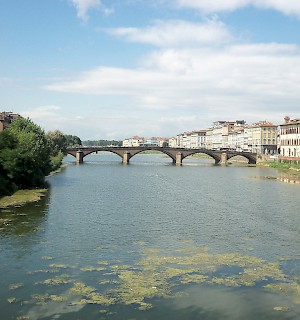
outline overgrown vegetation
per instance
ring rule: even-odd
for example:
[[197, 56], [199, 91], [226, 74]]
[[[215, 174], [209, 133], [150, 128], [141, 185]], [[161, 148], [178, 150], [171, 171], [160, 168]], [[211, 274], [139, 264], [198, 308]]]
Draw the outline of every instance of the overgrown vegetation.
[[58, 130], [45, 134], [44, 130], [29, 119], [25, 119], [20, 117], [12, 122], [10, 127], [0, 133], [0, 197], [11, 194], [17, 190], [34, 188], [42, 185], [45, 177], [51, 172], [59, 168], [62, 162], [65, 149], [70, 145], [76, 145], [81, 144], [80, 139], [75, 136], [65, 135]]
[[268, 165], [268, 166], [273, 168], [285, 170], [292, 169], [300, 169], [300, 164], [298, 164], [295, 162], [291, 162], [287, 160], [282, 160], [281, 162], [277, 161], [271, 162], [270, 161], [266, 162], [260, 162], [259, 165]]

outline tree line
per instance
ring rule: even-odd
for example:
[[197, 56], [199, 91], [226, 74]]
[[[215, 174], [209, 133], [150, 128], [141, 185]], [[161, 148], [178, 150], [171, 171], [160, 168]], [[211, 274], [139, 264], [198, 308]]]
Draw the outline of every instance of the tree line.
[[76, 136], [66, 135], [58, 130], [51, 132], [45, 133], [43, 129], [34, 123], [29, 119], [25, 119], [21, 117], [14, 120], [10, 126], [0, 133], [0, 197], [6, 195], [11, 194], [17, 190], [22, 189], [34, 188], [43, 184], [45, 177], [51, 172], [57, 169], [61, 166], [65, 151], [67, 147], [81, 145], [81, 140]]

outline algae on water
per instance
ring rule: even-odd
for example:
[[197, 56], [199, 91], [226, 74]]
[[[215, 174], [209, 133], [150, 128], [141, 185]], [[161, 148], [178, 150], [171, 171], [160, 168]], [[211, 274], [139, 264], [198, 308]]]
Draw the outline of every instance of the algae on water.
[[[252, 287], [259, 284], [263, 289], [279, 293], [287, 293], [292, 297], [294, 303], [300, 304], [300, 286], [296, 280], [290, 278], [282, 271], [278, 262], [271, 262], [254, 256], [237, 253], [211, 253], [207, 247], [194, 247], [188, 246], [184, 249], [165, 252], [161, 249], [151, 248], [141, 249], [141, 257], [133, 264], [122, 264], [122, 261], [114, 261], [99, 260], [97, 268], [89, 266], [78, 268], [79, 274], [85, 271], [106, 271], [99, 274], [95, 273], [92, 278], [88, 275], [91, 286], [72, 276], [72, 280], [66, 275], [62, 274], [50, 279], [46, 279], [37, 283], [50, 286], [69, 285], [63, 295], [45, 294], [32, 296], [36, 303], [43, 304], [53, 301], [58, 303], [64, 301], [76, 305], [95, 304], [108, 307], [114, 304], [132, 305], [141, 310], [146, 310], [152, 307], [153, 298], [174, 298], [184, 290], [184, 286], [195, 284], [216, 285], [234, 287]], [[64, 270], [68, 267], [63, 264], [50, 264], [51, 270]], [[274, 310], [284, 311], [284, 306], [274, 306]], [[38, 272], [46, 271], [38, 270]]]

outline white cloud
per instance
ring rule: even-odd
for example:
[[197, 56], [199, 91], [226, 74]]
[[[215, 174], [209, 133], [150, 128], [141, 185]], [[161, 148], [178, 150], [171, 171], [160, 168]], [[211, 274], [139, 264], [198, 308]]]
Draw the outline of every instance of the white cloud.
[[[178, 7], [183, 8], [190, 8], [197, 9], [205, 13], [219, 12], [226, 11], [232, 11], [248, 6], [252, 6], [257, 8], [266, 9], [273, 9], [289, 15], [295, 15], [300, 17], [300, 4], [299, 0], [213, 0], [215, 1], [207, 0], [176, 0], [175, 3]], [[174, 3], [174, 0], [169, 2]]]
[[47, 106], [41, 106], [34, 109], [30, 111], [23, 111], [22, 114], [24, 117], [28, 117], [32, 119], [38, 119], [51, 117], [56, 115], [59, 109], [60, 111], [61, 107], [54, 105], [49, 105]]
[[[116, 127], [126, 135], [135, 134], [148, 136], [152, 134], [171, 135], [186, 130], [206, 128], [216, 119], [225, 120], [244, 119], [249, 122], [267, 119], [275, 122], [281, 122], [285, 114], [298, 116], [300, 96], [298, 85], [300, 81], [300, 48], [296, 45], [273, 43], [239, 43], [219, 21], [213, 20], [204, 25], [177, 21], [165, 22], [158, 22], [148, 28], [136, 29], [116, 29], [110, 31], [115, 34], [124, 36], [131, 41], [153, 43], [161, 48], [151, 51], [141, 59], [138, 68], [123, 68], [100, 66], [77, 75], [75, 78], [54, 82], [45, 87], [46, 90], [59, 92], [91, 95], [104, 116], [118, 114], [118, 118], [96, 119], [89, 119], [87, 132], [94, 130], [94, 136], [99, 135], [103, 137]], [[194, 36], [205, 27], [217, 30], [210, 34], [220, 45], [215, 45], [214, 41], [206, 42], [200, 33], [197, 45], [190, 45], [190, 39], [185, 41], [180, 33], [180, 25]], [[175, 30], [179, 32], [179, 37], [172, 36], [172, 25]], [[223, 32], [227, 41], [217, 40]], [[84, 124], [77, 120], [77, 124], [83, 128]], [[271, 120], [266, 115], [272, 116]]]
[[69, 0], [75, 7], [77, 12], [77, 16], [84, 21], [87, 21], [88, 19], [88, 11], [91, 9], [101, 9], [102, 11], [105, 15], [111, 15], [109, 14], [113, 13], [113, 9], [108, 7], [104, 6], [101, 0]]
[[81, 19], [85, 21], [89, 18], [88, 17], [87, 13], [89, 9], [94, 8], [99, 8], [101, 4], [101, 1], [99, 0], [70, 0], [71, 2], [75, 7], [77, 12], [77, 16]]
[[185, 21], [176, 20], [168, 21], [158, 21], [149, 27], [140, 29], [136, 28], [124, 28], [108, 29], [107, 32], [113, 35], [123, 37], [127, 40], [133, 42], [151, 44], [160, 47], [176, 47], [183, 46], [210, 45], [228, 42], [232, 37], [229, 31], [223, 23], [214, 18], [204, 23], [193, 23]]
[[20, 114], [24, 117], [29, 118], [39, 125], [46, 131], [52, 131], [58, 129], [65, 132], [66, 124], [74, 128], [76, 127], [78, 121], [84, 120], [82, 116], [69, 115], [67, 116], [63, 114], [63, 108], [59, 106], [55, 105], [47, 105], [45, 106], [41, 106], [33, 108], [26, 110], [20, 111]]
[[124, 103], [124, 109], [134, 106], [137, 111], [144, 109], [163, 112], [167, 110], [173, 116], [179, 108], [182, 114], [202, 114], [206, 116], [213, 113], [216, 117], [224, 118], [233, 115], [239, 118], [252, 110], [260, 121], [260, 115], [275, 113], [280, 110], [286, 112], [296, 111], [300, 97], [298, 85], [300, 81], [300, 50], [296, 45], [266, 44], [230, 45], [219, 48], [206, 48], [205, 50], [197, 48], [179, 49], [167, 49], [151, 53], [145, 58], [145, 62], [140, 68], [134, 69], [99, 67], [79, 75], [77, 79], [48, 85], [46, 90], [73, 93], [91, 94], [97, 96], [130, 97], [130, 105]]

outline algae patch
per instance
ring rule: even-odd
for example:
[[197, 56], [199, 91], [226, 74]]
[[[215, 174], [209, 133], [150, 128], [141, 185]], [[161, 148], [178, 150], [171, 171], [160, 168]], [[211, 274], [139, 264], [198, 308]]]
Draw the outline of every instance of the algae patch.
[[[84, 275], [89, 284], [80, 281], [73, 275], [71, 279], [68, 275], [64, 274], [40, 281], [36, 283], [53, 287], [63, 285], [69, 285], [63, 295], [56, 295], [48, 293], [32, 296], [37, 304], [45, 304], [49, 302], [66, 302], [72, 305], [96, 304], [108, 307], [116, 304], [131, 305], [141, 310], [147, 310], [151, 308], [154, 300], [174, 298], [183, 294], [187, 286], [194, 284], [207, 286], [211, 285], [226, 286], [234, 288], [243, 287], [243, 288], [257, 286], [265, 290], [271, 290], [277, 293], [289, 293], [292, 302], [300, 304], [300, 286], [296, 280], [288, 277], [281, 269], [279, 262], [271, 262], [254, 256], [237, 253], [211, 253], [207, 247], [198, 247], [187, 246], [187, 248], [165, 252], [161, 249], [151, 248], [141, 249], [139, 259], [133, 264], [126, 264], [122, 261], [98, 261], [96, 266], [83, 266], [75, 270]], [[67, 268], [72, 268], [62, 264], [50, 264], [50, 270], [38, 270], [32, 273], [43, 272], [50, 273], [54, 270], [63, 271]], [[98, 273], [86, 273], [94, 271], [106, 271]]]
[[10, 290], [14, 290], [22, 287], [25, 285], [22, 283], [14, 283], [16, 284], [11, 284], [9, 287]]

